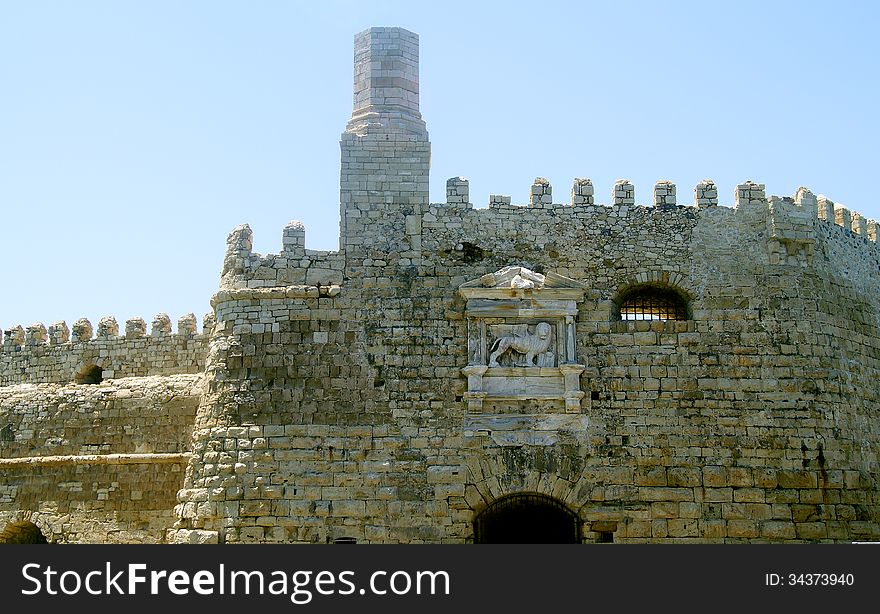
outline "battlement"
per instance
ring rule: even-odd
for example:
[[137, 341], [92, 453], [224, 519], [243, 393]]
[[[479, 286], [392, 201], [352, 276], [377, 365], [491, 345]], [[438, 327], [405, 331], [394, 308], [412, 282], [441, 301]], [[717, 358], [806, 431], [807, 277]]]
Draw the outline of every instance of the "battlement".
[[[373, 210], [357, 215], [349, 211], [350, 219], [381, 219], [381, 226], [343, 226], [342, 246], [356, 245], [358, 250], [322, 251], [305, 249], [305, 227], [300, 221], [290, 221], [283, 230], [280, 252], [266, 255], [253, 252], [253, 232], [247, 224], [236, 227], [228, 236], [220, 292], [236, 290], [233, 299], [266, 297], [247, 294], [245, 290], [272, 289], [293, 298], [335, 298], [350, 267], [371, 266], [384, 260], [396, 267], [427, 263], [433, 256], [423, 248], [440, 234], [455, 228], [463, 216], [473, 215], [480, 223], [457, 242], [482, 243], [506, 225], [517, 226], [517, 218], [549, 222], [562, 215], [568, 224], [588, 226], [610, 217], [618, 224], [643, 225], [646, 215], [663, 228], [668, 240], [681, 241], [685, 235], [680, 232], [691, 224], [688, 219], [715, 219], [733, 225], [757, 238], [763, 236], [767, 243], [768, 264], [810, 265], [820, 226], [827, 223], [842, 232], [841, 240], [855, 240], [855, 249], [877, 246], [877, 221], [867, 219], [801, 186], [793, 197], [767, 196], [764, 184], [748, 180], [734, 187], [732, 205], [721, 204], [717, 185], [708, 178], [695, 185], [691, 202], [679, 204], [677, 185], [665, 179], [653, 184], [650, 204], [639, 204], [636, 188], [628, 179], [617, 180], [611, 187], [607, 203], [597, 202], [595, 186], [590, 178], [574, 178], [568, 203], [553, 202], [553, 188], [547, 179], [539, 177], [530, 185], [527, 204], [513, 204], [511, 196], [492, 194], [486, 208], [475, 209], [470, 197], [469, 180], [461, 176], [446, 180], [446, 202], [422, 207], [398, 207], [380, 199]], [[827, 229], [827, 240], [835, 240]]]
[[[574, 178], [569, 201], [564, 203], [552, 202], [552, 186], [547, 179], [538, 176], [530, 187], [528, 204], [513, 204], [511, 196], [495, 194], [489, 196], [488, 209], [520, 209], [527, 208], [552, 209], [594, 205], [607, 208], [656, 207], [661, 209], [676, 207], [692, 207], [700, 209], [721, 206], [739, 209], [750, 207], [768, 208], [777, 216], [785, 215], [790, 221], [796, 219], [805, 224], [810, 220], [819, 219], [842, 227], [873, 242], [877, 241], [879, 223], [833, 202], [823, 195], [816, 196], [807, 188], [801, 186], [793, 197], [769, 196], [765, 195], [765, 185], [751, 181], [746, 181], [735, 186], [732, 205], [720, 205], [717, 185], [710, 179], [703, 180], [694, 187], [692, 203], [678, 203], [677, 198], [677, 185], [670, 181], [662, 180], [655, 183], [650, 204], [637, 203], [635, 186], [627, 179], [618, 179], [612, 187], [608, 204], [596, 203], [594, 183], [589, 178]], [[469, 181], [466, 177], [454, 177], [447, 180], [447, 199], [445, 204], [452, 207], [473, 209], [473, 204], [470, 200]], [[779, 233], [782, 229], [778, 219], [774, 224], [774, 233]]]
[[214, 327], [214, 316], [211, 312], [203, 318], [203, 331], [198, 332], [196, 316], [190, 313], [178, 318], [176, 333], [172, 331], [171, 320], [167, 314], [159, 313], [153, 318], [148, 335], [146, 322], [138, 317], [127, 320], [122, 334], [116, 319], [111, 316], [101, 318], [96, 329], [88, 319], [80, 318], [70, 327], [63, 319], [47, 327], [41, 321], [25, 327], [17, 324], [1, 331], [3, 340], [0, 346], [0, 385], [12, 385], [22, 383], [96, 383], [104, 379], [139, 376], [197, 373], [203, 369], [208, 340]]
[[246, 223], [238, 226], [228, 235], [220, 286], [221, 290], [268, 288], [295, 286], [314, 286], [316, 293], [327, 296], [329, 286], [339, 286], [342, 281], [344, 259], [338, 251], [305, 250], [305, 226], [300, 222], [295, 220], [288, 223], [283, 230], [281, 251], [276, 254], [263, 255], [253, 252], [253, 232]]
[[562, 204], [547, 178], [534, 179], [521, 206], [508, 195], [492, 194], [487, 207], [474, 208], [466, 177], [446, 181], [446, 203], [429, 203], [430, 144], [418, 101], [418, 36], [399, 28], [370, 28], [355, 38], [354, 110], [341, 138], [339, 251], [307, 250], [304, 224], [293, 220], [283, 228], [278, 254], [254, 254], [252, 228], [241, 224], [228, 235], [220, 283], [200, 332], [195, 315], [154, 317], [8, 326], [0, 338], [0, 530], [26, 519], [53, 541], [322, 542], [486, 542], [489, 526], [521, 533], [522, 523], [510, 511], [538, 498], [572, 512], [557, 527], [550, 517], [529, 527], [569, 541], [847, 541], [880, 539], [878, 403], [880, 254], [877, 223], [803, 187], [791, 197], [766, 195], [766, 185], [748, 180], [734, 187], [731, 204], [722, 205], [715, 181], [703, 179], [685, 199], [669, 179], [640, 187], [623, 178], [606, 187], [579, 176]]

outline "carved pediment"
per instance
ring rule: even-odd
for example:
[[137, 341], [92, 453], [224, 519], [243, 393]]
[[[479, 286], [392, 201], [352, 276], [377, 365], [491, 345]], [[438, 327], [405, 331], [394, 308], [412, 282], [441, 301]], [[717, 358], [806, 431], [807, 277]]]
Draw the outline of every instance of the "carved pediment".
[[573, 298], [580, 299], [586, 290], [586, 286], [580, 282], [552, 272], [541, 274], [521, 266], [507, 266], [493, 273], [486, 274], [477, 279], [466, 282], [459, 287], [459, 291], [465, 299], [484, 298], [504, 298], [524, 295], [529, 292], [537, 292], [549, 298]]

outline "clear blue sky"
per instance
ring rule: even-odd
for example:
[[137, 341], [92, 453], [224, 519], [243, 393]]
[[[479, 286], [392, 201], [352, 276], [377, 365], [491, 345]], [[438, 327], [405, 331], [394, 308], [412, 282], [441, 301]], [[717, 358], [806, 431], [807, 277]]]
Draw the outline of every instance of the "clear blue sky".
[[599, 202], [608, 202], [613, 181], [623, 177], [635, 182], [637, 202], [650, 202], [653, 183], [666, 178], [678, 184], [679, 203], [691, 203], [694, 184], [707, 177], [719, 184], [723, 204], [731, 205], [734, 186], [747, 178], [766, 183], [768, 193], [791, 196], [801, 184], [871, 218], [880, 219], [878, 199], [878, 2], [553, 2], [505, 3], [126, 1], [57, 2], [0, 0], [0, 213], [0, 326], [115, 316], [119, 320], [166, 311], [173, 320], [192, 310], [201, 319], [218, 284], [227, 233], [244, 221], [255, 231], [255, 251], [278, 252], [283, 225], [293, 218], [305, 222], [309, 249], [334, 249], [338, 243], [339, 137], [351, 112], [353, 36], [368, 26], [402, 26], [421, 35], [421, 109], [432, 139], [431, 199], [443, 203], [448, 176], [468, 176], [475, 205], [484, 207], [490, 193], [506, 194], [523, 204], [535, 176], [550, 178], [557, 203], [566, 201], [573, 177], [592, 177]]

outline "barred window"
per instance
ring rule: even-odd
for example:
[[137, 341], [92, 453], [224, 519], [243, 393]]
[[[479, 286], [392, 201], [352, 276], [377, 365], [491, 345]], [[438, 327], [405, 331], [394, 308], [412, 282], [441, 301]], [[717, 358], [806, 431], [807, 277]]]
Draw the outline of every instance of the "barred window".
[[634, 289], [624, 295], [619, 307], [620, 320], [687, 320], [687, 305], [684, 299], [676, 292], [669, 289], [647, 286]]

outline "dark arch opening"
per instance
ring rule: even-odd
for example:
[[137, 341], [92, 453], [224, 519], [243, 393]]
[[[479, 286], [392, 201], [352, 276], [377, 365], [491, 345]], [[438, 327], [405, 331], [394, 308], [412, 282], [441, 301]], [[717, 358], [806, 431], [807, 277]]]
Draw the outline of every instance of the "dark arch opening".
[[38, 526], [31, 522], [27, 521], [11, 523], [0, 533], [0, 543], [15, 544], [47, 544], [48, 541]]
[[357, 539], [353, 537], [340, 537], [334, 539], [332, 543], [335, 544], [357, 544]]
[[76, 374], [75, 383], [80, 384], [98, 384], [102, 382], [102, 368], [96, 365], [87, 365]]
[[668, 286], [646, 285], [629, 288], [622, 293], [617, 301], [617, 319], [624, 320], [687, 320], [689, 316], [689, 305], [683, 294]]
[[580, 520], [577, 515], [560, 502], [546, 495], [521, 493], [507, 496], [497, 500], [476, 516], [474, 523], [475, 543], [541, 544], [570, 543], [581, 543], [582, 529]]

